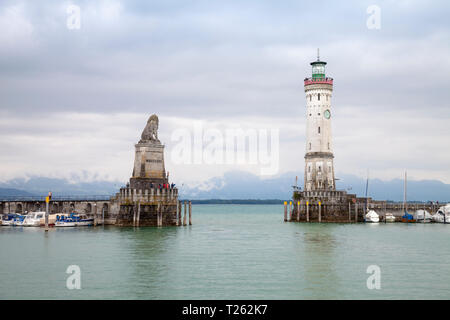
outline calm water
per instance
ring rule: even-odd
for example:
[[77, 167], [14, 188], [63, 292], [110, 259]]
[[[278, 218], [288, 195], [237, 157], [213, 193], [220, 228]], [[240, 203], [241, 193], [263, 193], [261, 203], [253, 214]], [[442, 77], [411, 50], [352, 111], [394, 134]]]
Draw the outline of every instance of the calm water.
[[[144, 228], [92, 227], [73, 229], [53, 229], [46, 235], [41, 228], [0, 227], [0, 299], [28, 298], [35, 299], [392, 299], [424, 298], [450, 299], [450, 225], [434, 224], [360, 224], [356, 225], [283, 223], [283, 206], [273, 205], [194, 205], [193, 210], [193, 227]], [[67, 290], [66, 285], [68, 265], [78, 265], [81, 269], [81, 290]], [[369, 290], [365, 283], [370, 275], [365, 272], [369, 265], [378, 265], [381, 269], [381, 290]]]

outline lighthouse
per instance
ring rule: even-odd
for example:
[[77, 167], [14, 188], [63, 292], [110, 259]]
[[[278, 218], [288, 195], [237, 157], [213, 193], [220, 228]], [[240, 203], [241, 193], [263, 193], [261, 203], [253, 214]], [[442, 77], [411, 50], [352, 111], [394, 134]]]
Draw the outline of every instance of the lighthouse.
[[356, 194], [349, 194], [344, 190], [336, 190], [334, 169], [331, 122], [333, 116], [331, 100], [333, 91], [333, 79], [326, 76], [326, 61], [321, 61], [318, 49], [317, 60], [311, 63], [312, 71], [311, 77], [304, 78], [304, 88], [306, 99], [306, 137], [304, 177], [304, 191], [294, 187], [292, 198], [294, 206], [290, 211], [289, 220], [287, 220], [287, 205], [285, 201], [285, 221], [312, 222], [355, 222], [364, 221], [365, 213], [361, 208], [366, 208], [367, 198], [358, 198]]
[[306, 141], [305, 160], [304, 191], [331, 191], [335, 190], [335, 183], [333, 159], [331, 120], [332, 114], [331, 100], [333, 88], [333, 79], [326, 76], [325, 67], [327, 63], [320, 60], [319, 49], [317, 55], [317, 60], [310, 63], [312, 67], [312, 77], [304, 79], [304, 87], [306, 98]]

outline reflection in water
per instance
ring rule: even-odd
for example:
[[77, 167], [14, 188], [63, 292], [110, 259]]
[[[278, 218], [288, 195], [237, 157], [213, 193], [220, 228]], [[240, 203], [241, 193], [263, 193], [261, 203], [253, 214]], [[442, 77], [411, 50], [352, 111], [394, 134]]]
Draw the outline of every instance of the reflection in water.
[[304, 242], [304, 251], [305, 267], [304, 274], [307, 286], [306, 290], [312, 299], [319, 298], [323, 299], [330, 298], [339, 298], [339, 293], [338, 288], [340, 287], [338, 274], [335, 269], [335, 251], [337, 244], [336, 240], [333, 234], [335, 231], [335, 226], [327, 224], [311, 226], [304, 234], [303, 240]]
[[129, 272], [124, 274], [128, 278], [121, 281], [125, 283], [132, 283], [134, 286], [127, 286], [125, 290], [129, 292], [128, 298], [141, 298], [156, 299], [165, 293], [168, 288], [175, 272], [172, 265], [170, 256], [174, 254], [174, 244], [177, 240], [176, 234], [178, 229], [174, 227], [150, 228], [142, 227], [144, 228], [120, 228], [120, 234], [123, 242], [127, 248], [128, 262]]
[[[348, 224], [284, 223], [280, 217], [283, 206], [202, 205], [195, 208], [195, 223], [192, 227], [169, 228], [121, 228], [110, 226], [91, 228], [51, 228], [47, 234], [40, 228], [0, 228], [0, 285], [0, 299], [244, 299], [306, 299], [323, 298], [350, 299], [406, 299], [423, 298], [448, 299], [450, 278], [447, 267], [450, 263], [450, 246], [435, 244], [446, 242], [450, 236], [450, 227], [442, 224], [377, 224]], [[371, 264], [379, 264], [382, 269], [382, 289], [377, 292], [366, 290], [366, 267]], [[81, 268], [82, 290], [67, 290], [66, 285], [68, 265], [77, 265]]]

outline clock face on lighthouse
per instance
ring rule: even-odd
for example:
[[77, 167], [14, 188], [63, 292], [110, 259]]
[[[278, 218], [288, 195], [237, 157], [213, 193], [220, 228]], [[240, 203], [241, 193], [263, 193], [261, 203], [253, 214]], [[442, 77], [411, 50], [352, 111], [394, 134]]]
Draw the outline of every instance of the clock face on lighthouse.
[[326, 119], [330, 119], [331, 115], [330, 110], [327, 109], [326, 111], [325, 109], [324, 116]]

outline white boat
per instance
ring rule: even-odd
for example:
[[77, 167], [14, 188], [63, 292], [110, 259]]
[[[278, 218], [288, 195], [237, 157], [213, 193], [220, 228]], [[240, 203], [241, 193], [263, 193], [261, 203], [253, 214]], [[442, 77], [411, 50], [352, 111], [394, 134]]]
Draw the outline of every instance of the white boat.
[[432, 221], [432, 216], [428, 211], [420, 209], [421, 210], [416, 210], [413, 216], [416, 221], [416, 222], [423, 223], [428, 223]]
[[4, 226], [11, 226], [13, 222], [13, 220], [16, 215], [17, 214], [5, 214], [4, 216], [3, 214], [2, 221], [1, 225]]
[[449, 224], [450, 222], [450, 204], [445, 205], [447, 206], [443, 206], [439, 208], [439, 209], [432, 217], [433, 222], [440, 223], [444, 223]]
[[3, 220], [2, 222], [2, 226], [12, 226], [13, 222], [12, 218], [11, 220]]
[[368, 222], [375, 223], [379, 222], [379, 216], [374, 210], [370, 210], [365, 216], [365, 221]]
[[55, 223], [55, 227], [76, 227], [76, 223], [73, 221], [69, 221], [64, 220], [60, 221], [56, 221]]
[[45, 212], [32, 212], [27, 214], [23, 222], [23, 226], [30, 227], [39, 227], [41, 218], [45, 217]]
[[395, 222], [396, 220], [395, 216], [391, 213], [386, 213], [385, 218], [385, 222]]

